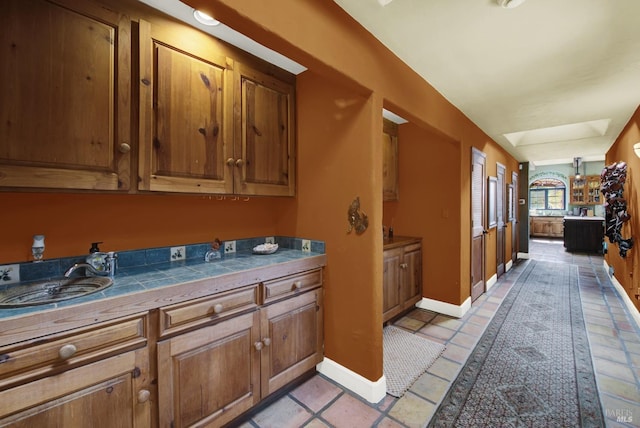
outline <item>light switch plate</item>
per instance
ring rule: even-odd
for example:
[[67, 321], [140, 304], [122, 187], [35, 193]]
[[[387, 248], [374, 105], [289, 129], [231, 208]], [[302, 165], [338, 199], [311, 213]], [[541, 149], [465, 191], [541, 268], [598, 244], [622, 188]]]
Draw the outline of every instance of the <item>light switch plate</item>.
[[310, 240], [306, 239], [302, 239], [302, 248], [301, 248], [303, 252], [311, 252], [311, 244]]
[[275, 238], [273, 237], [266, 237], [265, 239], [265, 243], [267, 243], [274, 244], [275, 242]]
[[9, 265], [4, 265], [0, 266], [0, 284], [11, 284], [20, 282], [20, 268], [19, 264], [13, 264]]
[[224, 246], [224, 253], [226, 254], [231, 253], [235, 253], [236, 251], [236, 242], [235, 240], [233, 241], [225, 241]]
[[171, 252], [170, 261], [174, 261], [185, 260], [186, 258], [186, 251], [185, 246], [179, 246], [177, 247], [171, 247]]

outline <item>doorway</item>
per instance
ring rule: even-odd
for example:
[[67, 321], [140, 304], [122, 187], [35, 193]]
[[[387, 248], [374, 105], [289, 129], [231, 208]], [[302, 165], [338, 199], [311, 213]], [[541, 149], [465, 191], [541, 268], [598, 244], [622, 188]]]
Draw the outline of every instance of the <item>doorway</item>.
[[486, 201], [486, 154], [476, 148], [472, 148], [471, 195], [472, 236], [471, 247], [471, 298], [473, 302], [486, 291], [485, 277], [485, 236], [488, 232], [486, 228], [486, 214], [487, 210]]
[[506, 232], [507, 224], [505, 220], [506, 218], [506, 210], [505, 197], [506, 190], [505, 181], [506, 167], [500, 163], [496, 163], [497, 169], [497, 183], [496, 206], [497, 221], [496, 236], [496, 270], [498, 279], [505, 272]]

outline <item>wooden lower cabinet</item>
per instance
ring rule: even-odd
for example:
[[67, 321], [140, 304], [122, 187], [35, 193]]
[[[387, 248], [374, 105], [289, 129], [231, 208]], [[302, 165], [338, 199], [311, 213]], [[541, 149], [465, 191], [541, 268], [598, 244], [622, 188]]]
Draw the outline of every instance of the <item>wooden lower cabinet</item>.
[[145, 347], [77, 368], [17, 386], [0, 392], [0, 426], [17, 427], [106, 427], [149, 427], [151, 423], [151, 392], [145, 387], [149, 379], [148, 355]]
[[532, 216], [530, 222], [530, 236], [545, 237], [553, 237], [562, 238], [564, 233], [563, 217], [555, 216]]
[[402, 238], [394, 238], [394, 244], [385, 245], [383, 260], [383, 323], [414, 306], [422, 297], [422, 255], [420, 238]]
[[322, 360], [322, 289], [315, 289], [213, 325], [157, 343], [160, 426], [182, 427], [193, 426], [222, 426], [248, 410], [262, 399], [316, 366]]
[[107, 321], [10, 344], [0, 346], [0, 427], [127, 427], [136, 428], [156, 426], [174, 428], [196, 426], [218, 427], [231, 422], [266, 397], [314, 368], [323, 358], [322, 268], [298, 271], [282, 276], [273, 275], [263, 281]]
[[260, 340], [258, 311], [254, 311], [211, 326], [199, 329], [158, 343], [157, 347], [158, 367], [158, 400], [160, 416], [160, 426], [177, 428], [190, 426], [196, 424], [218, 426], [228, 422], [249, 409], [260, 400], [260, 354], [254, 350]]

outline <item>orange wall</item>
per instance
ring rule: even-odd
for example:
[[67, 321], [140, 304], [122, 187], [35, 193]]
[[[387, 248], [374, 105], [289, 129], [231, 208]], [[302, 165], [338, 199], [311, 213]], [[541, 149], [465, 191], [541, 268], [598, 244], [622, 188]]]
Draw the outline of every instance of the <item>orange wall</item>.
[[[312, 72], [306, 72], [298, 77], [298, 164], [299, 190], [297, 199], [288, 202], [278, 221], [278, 230], [287, 230], [295, 224], [292, 234], [325, 240], [327, 252], [327, 267], [325, 271], [325, 356], [371, 380], [378, 380], [382, 372], [382, 150], [370, 141], [379, 141], [382, 127], [381, 102], [373, 98], [365, 98]], [[348, 231], [347, 211], [355, 196], [360, 197], [361, 209], [369, 218], [369, 229], [361, 235]]]
[[101, 248], [106, 251], [117, 251], [211, 241], [217, 236], [220, 240], [275, 235], [276, 208], [279, 202], [278, 198], [252, 198], [248, 201], [227, 199], [220, 201], [213, 196], [81, 194], [59, 193], [5, 193], [0, 194], [6, 205], [0, 212], [0, 221], [7, 226], [3, 232], [0, 254], [0, 263], [20, 262], [31, 259], [32, 235], [40, 233], [45, 235], [45, 258], [54, 258], [87, 254], [91, 241], [103, 241]]
[[607, 153], [605, 159], [605, 166], [622, 161], [627, 162], [627, 178], [624, 188], [623, 196], [627, 202], [627, 209], [632, 218], [622, 228], [622, 238], [634, 237], [634, 247], [627, 254], [626, 258], [622, 258], [619, 254], [617, 244], [611, 244], [606, 237], [609, 247], [605, 258], [607, 263], [614, 268], [614, 276], [624, 289], [636, 307], [640, 310], [640, 302], [635, 296], [640, 293], [640, 184], [640, 159], [634, 154], [633, 145], [640, 141], [640, 106], [635, 112], [622, 132]]

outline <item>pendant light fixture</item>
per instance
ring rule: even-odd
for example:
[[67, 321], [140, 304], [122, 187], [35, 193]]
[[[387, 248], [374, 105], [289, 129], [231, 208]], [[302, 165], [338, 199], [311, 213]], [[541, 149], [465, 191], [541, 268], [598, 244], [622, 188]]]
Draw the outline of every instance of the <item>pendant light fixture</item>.
[[584, 180], [582, 175], [580, 172], [580, 167], [582, 164], [582, 158], [580, 157], [575, 157], [573, 160], [573, 166], [575, 170], [574, 182], [577, 186], [578, 185], [582, 184]]

